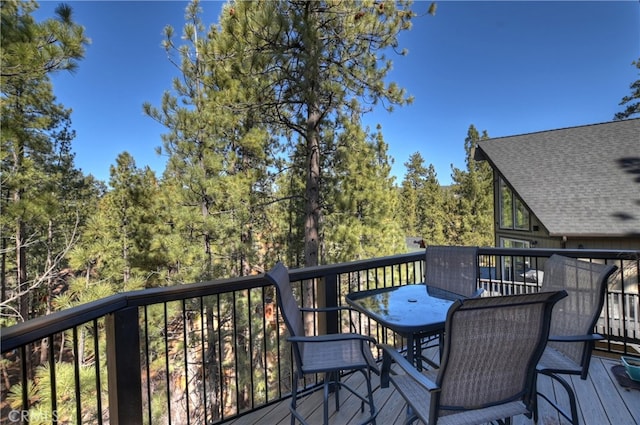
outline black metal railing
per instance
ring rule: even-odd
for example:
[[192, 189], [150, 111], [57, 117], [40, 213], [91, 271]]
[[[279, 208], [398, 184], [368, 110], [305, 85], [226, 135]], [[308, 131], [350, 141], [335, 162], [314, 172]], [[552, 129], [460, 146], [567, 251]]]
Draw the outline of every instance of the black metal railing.
[[[220, 423], [289, 397], [292, 359], [284, 328], [275, 303], [275, 289], [260, 275], [124, 293], [2, 329], [2, 391], [0, 423], [129, 423], [162, 424]], [[313, 288], [312, 298], [317, 306], [341, 305], [347, 292], [421, 282], [424, 274], [424, 251], [413, 253], [339, 264], [291, 270], [291, 279], [301, 300], [305, 288]], [[617, 264], [619, 271], [611, 278], [605, 307], [597, 329], [607, 339], [599, 348], [614, 353], [632, 353], [640, 344], [638, 305], [640, 251], [562, 250], [563, 255]], [[480, 275], [479, 284], [490, 294], [531, 292], [539, 289], [543, 261], [555, 250], [483, 248], [479, 251]], [[317, 333], [349, 331], [352, 318], [361, 333], [370, 334], [380, 341], [402, 346], [404, 342], [394, 334], [363, 317], [324, 313], [312, 320]], [[306, 382], [311, 388], [318, 382]]]

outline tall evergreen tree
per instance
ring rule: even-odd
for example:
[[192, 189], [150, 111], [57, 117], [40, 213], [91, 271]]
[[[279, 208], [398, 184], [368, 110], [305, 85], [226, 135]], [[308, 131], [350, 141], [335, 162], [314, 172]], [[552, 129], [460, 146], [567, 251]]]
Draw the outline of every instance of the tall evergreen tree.
[[449, 230], [450, 242], [460, 245], [493, 246], [494, 231], [493, 218], [493, 174], [490, 165], [485, 161], [475, 161], [474, 157], [477, 142], [489, 138], [486, 130], [480, 135], [474, 126], [470, 124], [465, 142], [465, 160], [467, 167], [465, 171], [452, 167], [453, 197], [449, 199], [454, 208], [451, 212], [452, 222]]
[[[323, 133], [328, 135], [330, 126], [342, 116], [360, 115], [381, 102], [390, 110], [394, 104], [405, 104], [411, 100], [396, 84], [386, 82], [391, 65], [385, 53], [398, 46], [397, 36], [401, 31], [409, 29], [414, 14], [406, 1], [362, 2], [328, 2], [272, 1], [263, 3], [251, 2], [234, 2], [224, 11], [235, 20], [226, 30], [234, 34], [236, 42], [228, 56], [245, 58], [244, 66], [237, 68], [237, 73], [254, 81], [267, 96], [251, 106], [259, 110], [261, 119], [287, 134], [297, 134], [300, 145], [297, 150], [304, 159], [305, 179], [304, 244], [304, 262], [307, 267], [319, 264], [322, 241], [322, 171], [323, 157], [329, 153], [323, 149]], [[258, 66], [257, 59], [265, 57], [269, 59]], [[366, 100], [363, 104], [352, 101], [359, 98]]]
[[325, 190], [321, 199], [326, 213], [323, 227], [324, 263], [336, 263], [399, 253], [405, 250], [403, 234], [397, 219], [398, 209], [398, 200], [393, 178], [390, 174], [391, 168], [390, 159], [387, 155], [387, 146], [380, 131], [367, 135], [356, 115], [355, 116], [348, 120], [344, 119], [339, 125], [343, 129], [335, 139], [330, 164], [326, 164], [322, 179]]
[[163, 249], [155, 244], [157, 237], [163, 235], [161, 209], [158, 203], [159, 185], [154, 173], [148, 167], [138, 169], [133, 158], [126, 151], [117, 156], [116, 166], [111, 166], [109, 184], [111, 188], [100, 200], [90, 221], [83, 230], [83, 236], [77, 247], [72, 251], [70, 258], [75, 270], [84, 272], [84, 276], [77, 279], [72, 287], [80, 302], [88, 302], [113, 293], [158, 286], [167, 283], [165, 271], [166, 262]]
[[400, 199], [401, 209], [404, 213], [402, 217], [403, 229], [406, 236], [419, 236], [419, 222], [420, 224], [419, 209], [422, 206], [419, 194], [424, 185], [424, 179], [426, 174], [426, 170], [424, 166], [424, 160], [419, 152], [415, 152], [409, 157], [408, 161], [404, 163], [406, 169], [406, 173], [401, 184], [400, 193]]
[[407, 172], [401, 186], [401, 199], [405, 231], [407, 236], [420, 236], [426, 245], [436, 245], [445, 243], [444, 232], [444, 226], [445, 218], [444, 209], [443, 190], [438, 181], [434, 166], [430, 164], [425, 168], [423, 156], [418, 152], [414, 152], [405, 164]]
[[[15, 250], [16, 290], [20, 296], [19, 315], [23, 320], [28, 318], [31, 307], [29, 301], [30, 290], [41, 283], [37, 276], [29, 277], [27, 238], [44, 242], [50, 234], [49, 222], [43, 213], [60, 194], [59, 188], [51, 187], [52, 173], [56, 165], [72, 166], [72, 157], [65, 147], [73, 134], [69, 130], [70, 111], [56, 102], [49, 78], [50, 73], [65, 70], [73, 71], [83, 56], [85, 46], [88, 42], [81, 27], [72, 21], [71, 7], [61, 4], [56, 10], [57, 17], [37, 24], [30, 14], [38, 7], [36, 2], [22, 2], [9, 0], [0, 3], [2, 25], [0, 29], [2, 49], [0, 73], [2, 91], [1, 104], [1, 134], [2, 192], [3, 230], [13, 227], [13, 237]], [[64, 162], [57, 162], [58, 152], [68, 157]], [[6, 284], [6, 276], [2, 275], [3, 288]], [[3, 257], [3, 267], [8, 258]], [[49, 259], [55, 254], [49, 253]]]
[[[163, 136], [163, 150], [169, 157], [163, 185], [166, 191], [168, 206], [173, 207], [171, 221], [174, 231], [182, 235], [183, 241], [171, 255], [180, 262], [181, 278], [190, 281], [250, 273], [253, 266], [254, 238], [264, 230], [255, 228], [260, 204], [264, 200], [260, 190], [269, 189], [267, 168], [273, 159], [273, 139], [260, 123], [254, 111], [231, 107], [251, 101], [257, 93], [252, 82], [234, 72], [233, 66], [242, 66], [243, 58], [223, 60], [221, 51], [234, 41], [213, 25], [206, 31], [200, 17], [201, 9], [197, 0], [188, 6], [183, 38], [187, 43], [181, 46], [174, 44], [172, 28], [167, 27], [165, 46], [170, 55], [177, 52], [179, 59], [175, 61], [182, 75], [174, 80], [174, 94], [166, 92], [160, 109], [145, 104], [146, 113], [167, 127], [168, 133]], [[220, 25], [224, 28], [227, 24], [224, 17]]]

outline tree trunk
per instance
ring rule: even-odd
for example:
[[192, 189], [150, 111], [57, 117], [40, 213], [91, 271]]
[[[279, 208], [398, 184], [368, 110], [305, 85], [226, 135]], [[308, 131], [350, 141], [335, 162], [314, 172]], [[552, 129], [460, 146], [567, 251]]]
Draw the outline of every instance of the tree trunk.
[[[26, 249], [23, 243], [25, 231], [25, 227], [21, 218], [18, 217], [16, 227], [16, 240], [15, 244], [16, 248], [16, 259], [17, 279], [18, 293], [20, 294], [19, 303], [19, 307], [20, 319], [24, 321], [29, 320], [29, 312], [30, 308], [29, 303], [29, 295], [27, 278]], [[19, 202], [20, 198], [20, 191], [16, 191], [14, 197], [15, 202]]]
[[[52, 221], [49, 219], [47, 242], [47, 256], [45, 269], [50, 271], [46, 277], [47, 282], [46, 286], [47, 290], [46, 307], [45, 315], [49, 315], [52, 311], [53, 285], [54, 285], [53, 274], [51, 269], [53, 261], [52, 258], [51, 249], [53, 236]], [[46, 363], [48, 356], [48, 341], [45, 337], [41, 343], [40, 363], [42, 364]], [[61, 352], [65, 346], [61, 344]]]
[[6, 257], [7, 241], [5, 237], [1, 237], [0, 262], [0, 281], [1, 279], [0, 288], [0, 302], [4, 302], [6, 299], [6, 282], [7, 284], [6, 275], [6, 265], [7, 255]]
[[306, 194], [305, 225], [305, 247], [304, 251], [305, 267], [318, 266], [319, 229], [320, 209], [319, 189], [320, 163], [320, 150], [318, 136], [315, 125], [313, 116], [310, 116], [308, 123], [307, 144], [307, 163]]
[[[317, 130], [317, 126], [320, 118], [320, 114], [316, 106], [308, 108], [310, 109], [307, 122], [307, 166], [305, 224], [305, 239], [304, 249], [305, 267], [318, 266], [319, 233], [319, 228], [321, 212], [320, 203], [320, 150], [319, 135]], [[303, 306], [308, 307], [314, 307], [314, 282], [308, 279], [304, 284], [302, 299]], [[312, 335], [315, 328], [315, 318], [310, 314], [305, 314], [304, 319], [305, 331], [307, 335]]]

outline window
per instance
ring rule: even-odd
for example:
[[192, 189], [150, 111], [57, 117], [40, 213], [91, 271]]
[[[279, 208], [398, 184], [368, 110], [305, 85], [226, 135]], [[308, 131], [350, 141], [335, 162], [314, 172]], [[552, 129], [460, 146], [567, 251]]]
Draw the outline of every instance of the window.
[[500, 211], [500, 228], [504, 229], [529, 230], [530, 226], [530, 215], [528, 210], [520, 198], [514, 194], [501, 177], [499, 183]]

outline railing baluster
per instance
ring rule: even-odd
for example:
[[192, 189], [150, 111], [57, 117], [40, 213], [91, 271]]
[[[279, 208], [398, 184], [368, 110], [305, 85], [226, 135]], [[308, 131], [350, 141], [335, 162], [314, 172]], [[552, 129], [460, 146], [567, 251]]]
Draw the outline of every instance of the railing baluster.
[[199, 296], [200, 314], [200, 344], [201, 360], [202, 388], [203, 418], [204, 423], [207, 423], [208, 414], [209, 408], [208, 404], [207, 383], [208, 376], [207, 375], [207, 366], [206, 362], [207, 356], [205, 328], [205, 318], [206, 310], [204, 306], [204, 298]]
[[[79, 350], [78, 341], [78, 327], [74, 327], [72, 331], [73, 345], [74, 373], [75, 392], [76, 402], [76, 423], [81, 424], [82, 422], [82, 404], [80, 388], [80, 370], [79, 363], [81, 359], [79, 358], [81, 354]], [[61, 351], [63, 348], [61, 346]]]
[[181, 305], [182, 305], [183, 335], [184, 376], [185, 386], [185, 411], [187, 424], [191, 423], [190, 401], [189, 382], [189, 356], [188, 352], [190, 348], [189, 346], [188, 327], [188, 315], [186, 307], [186, 300], [183, 299]]
[[[49, 335], [47, 339], [48, 339], [49, 351], [48, 349], [49, 359], [49, 371], [50, 377], [51, 399], [51, 418], [54, 425], [58, 423], [57, 401], [57, 393], [56, 374], [55, 372], [56, 366], [54, 348], [54, 342], [53, 335]], [[61, 345], [60, 350], [64, 349]]]
[[150, 343], [149, 331], [148, 322], [148, 306], [144, 305], [144, 324], [145, 346], [145, 367], [146, 373], [147, 407], [148, 423], [152, 425], [152, 406], [151, 383], [151, 372], [150, 368], [151, 362], [149, 349]]
[[171, 377], [170, 372], [169, 349], [169, 343], [168, 310], [167, 302], [163, 303], [164, 339], [165, 369], [166, 387], [167, 415], [168, 424], [171, 425], [172, 421], [172, 414], [171, 391]]
[[103, 424], [102, 403], [102, 397], [101, 378], [100, 374], [101, 370], [100, 360], [99, 333], [98, 320], [94, 318], [93, 323], [94, 360], [95, 368], [96, 390], [96, 411], [97, 420], [99, 425]]

